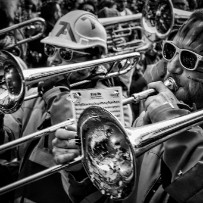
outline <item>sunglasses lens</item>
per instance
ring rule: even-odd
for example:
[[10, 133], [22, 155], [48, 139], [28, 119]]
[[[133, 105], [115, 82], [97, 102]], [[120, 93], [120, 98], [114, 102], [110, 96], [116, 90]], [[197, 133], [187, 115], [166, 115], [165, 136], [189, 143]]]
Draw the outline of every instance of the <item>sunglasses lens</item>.
[[53, 56], [55, 52], [55, 47], [51, 45], [46, 44], [44, 47], [44, 53], [48, 56]]
[[180, 59], [183, 66], [184, 66], [188, 69], [193, 70], [195, 67], [197, 61], [197, 57], [194, 53], [184, 50], [183, 50], [180, 55]]
[[61, 58], [67, 61], [70, 61], [72, 58], [72, 50], [68, 50], [64, 48], [61, 48], [60, 50], [60, 54]]
[[173, 45], [169, 43], [165, 43], [163, 49], [163, 57], [167, 60], [171, 60], [174, 56], [176, 52], [176, 49], [174, 45], [173, 47]]

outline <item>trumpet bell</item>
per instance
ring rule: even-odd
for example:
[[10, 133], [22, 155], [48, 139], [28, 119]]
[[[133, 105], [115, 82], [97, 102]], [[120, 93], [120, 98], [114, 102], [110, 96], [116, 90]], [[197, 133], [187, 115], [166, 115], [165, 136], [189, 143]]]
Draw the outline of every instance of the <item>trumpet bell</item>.
[[78, 121], [78, 135], [80, 136], [83, 148], [82, 149], [82, 153], [84, 157], [82, 162], [86, 170], [89, 177], [95, 186], [100, 190], [102, 194], [109, 196], [113, 199], [123, 199], [129, 196], [133, 190], [135, 181], [134, 179], [136, 176], [135, 163], [132, 146], [127, 138], [125, 131], [119, 121], [109, 112], [104, 109], [97, 106], [93, 106], [82, 113]]

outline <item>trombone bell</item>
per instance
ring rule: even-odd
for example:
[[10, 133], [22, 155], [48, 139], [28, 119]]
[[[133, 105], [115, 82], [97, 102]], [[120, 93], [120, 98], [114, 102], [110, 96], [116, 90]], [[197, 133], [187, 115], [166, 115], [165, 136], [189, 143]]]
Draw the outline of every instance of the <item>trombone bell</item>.
[[130, 195], [133, 189], [134, 179], [136, 176], [135, 163], [135, 159], [133, 155], [133, 149], [128, 139], [125, 131], [118, 120], [110, 113], [104, 109], [100, 107], [92, 106], [92, 107], [85, 109], [79, 118], [77, 126], [78, 126], [77, 132], [81, 139], [83, 159], [82, 162], [86, 170], [89, 177], [95, 186], [99, 189], [102, 194], [109, 196], [113, 199], [122, 199]]

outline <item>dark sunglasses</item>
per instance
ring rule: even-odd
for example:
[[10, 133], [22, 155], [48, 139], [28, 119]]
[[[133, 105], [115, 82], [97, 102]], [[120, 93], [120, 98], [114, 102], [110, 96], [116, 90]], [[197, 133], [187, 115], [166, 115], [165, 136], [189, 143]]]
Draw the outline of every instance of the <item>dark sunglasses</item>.
[[56, 52], [57, 51], [58, 51], [61, 58], [62, 59], [66, 61], [71, 61], [73, 57], [74, 52], [75, 53], [80, 56], [86, 56], [91, 54], [85, 52], [77, 51], [71, 49], [65, 48], [61, 48], [53, 46], [54, 45], [45, 44], [44, 49], [45, 54], [49, 57], [53, 56]]
[[171, 42], [169, 41], [165, 41], [163, 44], [162, 54], [164, 59], [167, 61], [171, 61], [176, 55], [178, 52], [179, 56], [179, 60], [181, 65], [186, 69], [192, 71], [196, 70], [198, 66], [199, 61], [203, 61], [203, 56], [200, 55], [190, 50], [186, 49], [181, 49], [179, 48]]

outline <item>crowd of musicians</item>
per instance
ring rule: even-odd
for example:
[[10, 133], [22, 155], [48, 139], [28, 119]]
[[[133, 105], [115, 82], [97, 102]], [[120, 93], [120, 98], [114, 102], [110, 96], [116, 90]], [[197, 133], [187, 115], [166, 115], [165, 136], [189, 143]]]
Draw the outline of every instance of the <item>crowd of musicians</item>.
[[[172, 0], [173, 6], [178, 9], [189, 11], [191, 15], [170, 35], [165, 39], [152, 43], [149, 49], [140, 49], [140, 59], [133, 69], [124, 75], [96, 80], [94, 75], [108, 72], [109, 66], [105, 64], [99, 66], [68, 73], [39, 82], [41, 92], [40, 96], [24, 101], [18, 110], [10, 114], [0, 112], [0, 145], [4, 144], [57, 124], [73, 117], [73, 107], [70, 95], [71, 90], [80, 89], [105, 89], [116, 86], [122, 86], [122, 98], [128, 98], [134, 93], [149, 89], [153, 89], [157, 92], [138, 103], [123, 105], [124, 127], [138, 127], [184, 116], [202, 109], [203, 105], [203, 4], [201, 0]], [[0, 203], [103, 203], [124, 202], [135, 203], [203, 203], [203, 130], [201, 124], [192, 126], [186, 131], [180, 133], [146, 152], [136, 160], [136, 176], [134, 186], [131, 193], [127, 198], [119, 200], [112, 199], [107, 195], [103, 195], [93, 184], [82, 163], [67, 168], [46, 177], [4, 194], [0, 195]], [[141, 13], [145, 2], [140, 0], [52, 0], [0, 0], [0, 30], [36, 17], [42, 17], [46, 23], [45, 30], [40, 38], [17, 46], [11, 46], [19, 41], [40, 31], [41, 27], [37, 23], [35, 28], [20, 29], [0, 35], [0, 49], [5, 50], [14, 55], [23, 64], [24, 69], [46, 67], [53, 67], [95, 60], [122, 53], [126, 47], [122, 47], [118, 50], [110, 49], [107, 43], [108, 32], [99, 19], [103, 18], [118, 17]], [[81, 142], [78, 136], [76, 125], [72, 124], [49, 133], [37, 139], [32, 140], [12, 149], [0, 153], [0, 187], [4, 186], [59, 164], [66, 164], [71, 162], [81, 154]], [[39, 90], [38, 84], [26, 87], [26, 96], [37, 94]], [[163, 83], [169, 77], [173, 78], [177, 86], [176, 90], [171, 90]], [[133, 36], [141, 43], [146, 38], [138, 33]], [[3, 69], [1, 65], [1, 84], [3, 81]], [[85, 80], [91, 81], [84, 84], [78, 83]]]

